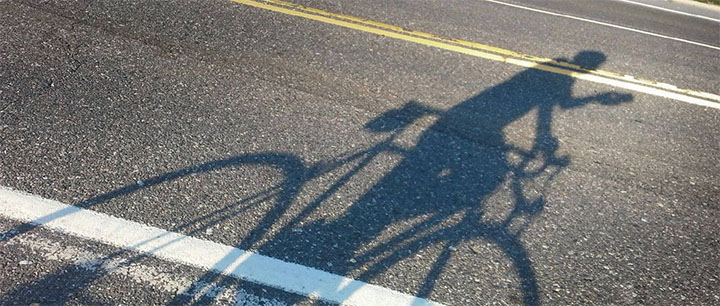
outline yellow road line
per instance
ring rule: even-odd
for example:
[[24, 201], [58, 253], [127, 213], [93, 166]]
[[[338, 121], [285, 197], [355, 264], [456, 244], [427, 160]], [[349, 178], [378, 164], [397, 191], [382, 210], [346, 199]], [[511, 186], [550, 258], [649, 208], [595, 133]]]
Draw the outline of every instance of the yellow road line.
[[505, 49], [491, 46], [469, 41], [444, 37], [419, 31], [411, 30], [396, 26], [384, 23], [342, 14], [334, 13], [283, 1], [277, 0], [264, 0], [264, 2], [275, 4], [300, 10], [328, 17], [342, 19], [361, 24], [368, 25], [401, 33], [440, 41], [504, 55], [506, 56], [520, 58], [540, 63], [545, 63], [568, 68], [584, 72], [623, 80], [631, 82], [665, 89], [716, 101], [720, 102], [720, 96], [709, 93], [691, 90], [681, 89], [673, 85], [634, 77], [633, 76], [595, 69], [589, 69], [569, 63], [557, 61], [553, 59], [544, 58], [520, 53]]
[[631, 76], [600, 70], [587, 69], [576, 65], [524, 54], [504, 49], [467, 41], [446, 38], [423, 32], [404, 29], [400, 27], [351, 16], [343, 15], [276, 0], [266, 0], [262, 2], [251, 0], [230, 0], [235, 2], [254, 7], [317, 21], [343, 27], [451, 51], [472, 56], [503, 62], [523, 67], [537, 69], [569, 76], [575, 78], [654, 95], [703, 106], [720, 109], [720, 96], [703, 92], [678, 88], [672, 85], [646, 80], [638, 79]]

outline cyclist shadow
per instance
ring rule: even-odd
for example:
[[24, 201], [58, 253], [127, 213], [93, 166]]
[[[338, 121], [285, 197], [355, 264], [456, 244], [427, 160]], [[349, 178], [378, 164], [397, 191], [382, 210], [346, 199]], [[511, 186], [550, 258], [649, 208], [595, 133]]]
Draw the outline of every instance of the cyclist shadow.
[[[403, 151], [403, 160], [383, 177], [340, 216], [331, 221], [318, 221], [302, 226], [295, 220], [258, 251], [264, 254], [292, 253], [294, 260], [307, 265], [325, 268], [329, 261], [333, 273], [344, 275], [355, 273], [360, 280], [369, 281], [404, 259], [417, 254], [429, 245], [439, 245], [444, 248], [424, 276], [422, 285], [414, 294], [423, 297], [429, 296], [452, 254], [452, 246], [475, 239], [482, 239], [495, 243], [511, 261], [519, 279], [524, 303], [530, 305], [539, 304], [539, 289], [531, 260], [519, 237], [523, 229], [544, 209], [545, 201], [541, 195], [529, 200], [523, 190], [523, 183], [542, 177], [549, 178], [569, 163], [569, 158], [556, 156], [558, 142], [552, 134], [553, 111], [558, 108], [565, 109], [581, 107], [590, 103], [612, 105], [631, 101], [632, 95], [609, 92], [581, 98], [572, 96], [573, 77], [528, 68], [501, 84], [484, 91], [446, 111], [435, 110], [410, 101], [401, 109], [392, 110], [367, 123], [366, 128], [374, 132], [388, 132], [396, 136], [410, 126], [414, 120], [426, 115], [438, 117], [433, 125], [422, 133], [415, 146], [404, 151], [389, 144], [379, 150]], [[523, 151], [507, 143], [503, 129], [532, 111], [536, 112], [534, 141], [530, 150]], [[508, 213], [500, 220], [486, 221], [486, 202], [504, 183], [510, 191], [512, 200]], [[601, 52], [584, 51], [577, 54], [570, 63], [591, 69], [597, 68], [606, 58]], [[389, 237], [383, 233], [395, 226], [417, 218], [422, 221]], [[519, 161], [508, 161], [513, 154], [521, 157]]]
[[[546, 206], [543, 196], [527, 197], [524, 184], [539, 179], [551, 179], [556, 172], [569, 164], [569, 157], [557, 156], [558, 142], [552, 134], [553, 112], [557, 109], [570, 109], [593, 103], [612, 105], [633, 100], [630, 94], [603, 93], [579, 98], [572, 96], [573, 78], [535, 69], [529, 69], [442, 112], [412, 101], [401, 108], [389, 111], [368, 122], [365, 127], [372, 132], [390, 134], [386, 141], [329, 164], [305, 166], [298, 156], [274, 152], [234, 156], [159, 175], [97, 196], [74, 205], [85, 208], [194, 174], [247, 165], [273, 166], [285, 177], [274, 196], [275, 205], [238, 245], [242, 248], [256, 247], [259, 253], [273, 257], [292, 254], [291, 261], [368, 281], [377, 278], [395, 264], [419, 253], [429, 245], [441, 246], [442, 250], [422, 278], [422, 283], [413, 294], [428, 297], [453, 255], [449, 247], [477, 239], [488, 241], [496, 245], [510, 261], [519, 280], [524, 303], [528, 305], [540, 304], [540, 291], [531, 259], [520, 238], [521, 233]], [[330, 221], [304, 221], [340, 188], [383, 152], [402, 153], [402, 160], [341, 214]], [[266, 242], [260, 242], [286, 215], [306, 183], [324, 172], [323, 167], [335, 168], [352, 162], [356, 165], [282, 227]], [[171, 230], [176, 231], [197, 227], [190, 235], [242, 215], [242, 208], [250, 198], [216, 210], [212, 215], [201, 216]], [[524, 150], [509, 144], [503, 131], [507, 126], [532, 112], [536, 113], [531, 149]], [[415, 145], [410, 148], [396, 146], [394, 140], [422, 116], [434, 116], [438, 119], [420, 135]], [[511, 194], [506, 215], [488, 222], [489, 197], [506, 185]], [[588, 68], [597, 68], [606, 58], [601, 52], [584, 51], [577, 54], [570, 63]], [[59, 279], [71, 278], [74, 272], [52, 274], [28, 288], [51, 286]], [[217, 272], [209, 272], [191, 286], [196, 289], [218, 281]], [[24, 286], [0, 298], [0, 304], [23, 299]], [[32, 230], [35, 225], [28, 224], [0, 236], [2, 241]], [[170, 303], [212, 303], [209, 299], [196, 300], [190, 295], [179, 295]], [[82, 280], [72, 290], [86, 288], [102, 275], [98, 274]], [[227, 258], [216, 264], [215, 270], [224, 272], [235, 258]], [[44, 218], [49, 220], [73, 213], [69, 209]], [[404, 227], [391, 235], [386, 235], [387, 229]], [[269, 196], [261, 193], [253, 197], [263, 198]], [[418, 218], [423, 220], [406, 227]]]

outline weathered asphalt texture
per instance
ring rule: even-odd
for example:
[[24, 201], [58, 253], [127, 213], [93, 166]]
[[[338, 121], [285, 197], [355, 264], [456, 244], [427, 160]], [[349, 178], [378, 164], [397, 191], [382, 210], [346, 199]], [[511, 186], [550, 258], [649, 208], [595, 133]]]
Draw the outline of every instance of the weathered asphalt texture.
[[152, 257], [119, 249], [98, 243], [39, 228], [19, 236], [9, 237], [22, 229], [24, 224], [1, 217], [0, 229], [6, 234], [0, 237], [0, 251], [2, 266], [0, 285], [2, 294], [0, 303], [4, 305], [28, 305], [32, 304], [51, 305], [63, 304], [82, 305], [119, 304], [136, 305], [164, 304], [173, 302], [182, 303], [256, 305], [281, 306], [293, 302], [300, 304], [322, 304], [315, 300], [298, 297], [287, 292], [265, 288], [239, 280], [206, 273], [200, 270], [170, 262], [161, 261]]
[[[220, 1], [35, 1], [0, 1], [0, 184], [107, 214], [246, 249], [453, 305], [480, 304], [720, 304], [718, 239], [720, 112], [714, 110], [439, 50]], [[546, 57], [557, 58], [715, 93], [720, 89], [718, 51], [473, 1], [442, 3], [434, 1], [345, 3], [307, 0], [311, 6]], [[78, 268], [50, 279], [20, 263], [24, 250], [9, 240], [0, 243], [3, 254], [2, 295], [10, 302], [19, 292], [38, 291], [79, 278], [78, 286], [61, 289], [74, 296], [100, 296], [102, 302], [146, 301], [150, 303], [189, 302], [146, 287], [147, 295], [111, 275], [97, 279]], [[306, 303], [315, 302], [265, 288], [270, 299]], [[23, 234], [79, 244], [84, 242], [39, 230]], [[694, 33], [705, 22], [677, 16], [683, 30]], [[195, 270], [199, 286], [224, 279]], [[148, 265], [161, 269], [171, 264], [149, 259]], [[96, 294], [93, 285], [114, 291], [110, 295]], [[3, 228], [17, 225], [2, 219]]]

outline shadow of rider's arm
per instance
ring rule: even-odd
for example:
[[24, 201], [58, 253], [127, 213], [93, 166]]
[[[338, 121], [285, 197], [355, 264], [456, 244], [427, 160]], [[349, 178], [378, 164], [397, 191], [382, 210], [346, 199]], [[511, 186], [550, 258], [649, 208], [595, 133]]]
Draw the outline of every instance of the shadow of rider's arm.
[[560, 105], [563, 108], [573, 108], [583, 106], [590, 103], [596, 103], [604, 105], [617, 105], [622, 103], [626, 103], [632, 101], [633, 97], [631, 94], [620, 93], [614, 92], [607, 92], [589, 96], [575, 99], [571, 99], [561, 102]]

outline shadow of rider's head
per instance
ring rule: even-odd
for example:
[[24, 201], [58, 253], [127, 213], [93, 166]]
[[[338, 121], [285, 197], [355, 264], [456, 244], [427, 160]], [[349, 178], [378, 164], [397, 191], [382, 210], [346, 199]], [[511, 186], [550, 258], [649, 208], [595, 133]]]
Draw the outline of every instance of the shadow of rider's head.
[[571, 63], [582, 67], [588, 69], [597, 69], [601, 64], [605, 62], [606, 57], [603, 53], [595, 51], [582, 51], [577, 53], [573, 59], [572, 59]]

